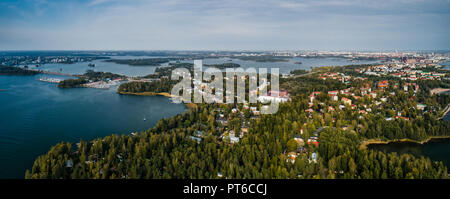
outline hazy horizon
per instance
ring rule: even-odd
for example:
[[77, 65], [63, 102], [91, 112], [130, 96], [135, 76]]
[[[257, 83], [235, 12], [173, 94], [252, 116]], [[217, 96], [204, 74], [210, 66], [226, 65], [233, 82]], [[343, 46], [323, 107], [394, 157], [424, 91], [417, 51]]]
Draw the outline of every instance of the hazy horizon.
[[89, 0], [61, 1], [44, 0], [30, 1], [5, 0], [0, 3], [0, 50], [73, 50], [124, 51], [128, 50], [143, 51], [159, 50], [188, 51], [264, 51], [273, 50], [366, 51], [433, 51], [450, 49], [450, 0], [397, 0], [387, 1], [349, 0], [338, 1], [334, 0], [302, 1], [278, 0], [251, 1], [228, 0], [224, 1], [176, 0], [155, 1], [133, 0], [129, 1], [109, 0]]

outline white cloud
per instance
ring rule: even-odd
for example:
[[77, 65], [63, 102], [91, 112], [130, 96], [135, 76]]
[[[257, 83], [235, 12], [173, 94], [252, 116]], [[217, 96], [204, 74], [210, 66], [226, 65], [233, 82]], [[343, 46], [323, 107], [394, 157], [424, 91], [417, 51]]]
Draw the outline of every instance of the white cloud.
[[[6, 31], [0, 32], [1, 36], [5, 42], [0, 42], [0, 49], [16, 48], [21, 49], [33, 48], [62, 49], [216, 49], [252, 49], [263, 48], [267, 49], [306, 48], [367, 48], [383, 46], [387, 48], [397, 45], [407, 46], [406, 38], [410, 40], [422, 40], [421, 44], [443, 39], [441, 46], [447, 46], [449, 42], [445, 34], [449, 29], [449, 15], [441, 14], [415, 16], [408, 13], [416, 7], [403, 7], [401, 0], [388, 5], [371, 5], [370, 1], [355, 0], [341, 1], [330, 0], [306, 1], [271, 0], [261, 1], [204, 1], [200, 0], [188, 1], [177, 0], [157, 1], [132, 1], [94, 0], [83, 6], [55, 6], [65, 10], [67, 22], [54, 25], [51, 20], [42, 25], [36, 25], [35, 20], [27, 26], [19, 23], [8, 26]], [[432, 30], [434, 38], [430, 38], [422, 30]], [[387, 6], [391, 9], [397, 9], [392, 13], [386, 12], [383, 6]], [[365, 14], [370, 11], [376, 14]]]

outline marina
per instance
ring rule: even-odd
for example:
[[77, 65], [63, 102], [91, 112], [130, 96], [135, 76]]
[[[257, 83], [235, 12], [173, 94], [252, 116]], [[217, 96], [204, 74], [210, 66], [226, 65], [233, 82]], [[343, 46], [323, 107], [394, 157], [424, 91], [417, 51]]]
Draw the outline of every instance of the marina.
[[62, 79], [54, 78], [40, 77], [38, 80], [40, 81], [54, 83], [58, 83], [62, 81]]
[[[145, 97], [126, 95], [118, 95], [112, 85], [116, 82], [108, 84], [111, 89], [91, 89], [85, 88], [63, 89], [59, 88], [53, 83], [45, 81], [39, 81], [37, 77], [31, 76], [0, 76], [0, 104], [0, 112], [8, 114], [0, 114], [0, 178], [23, 178], [25, 169], [31, 168], [35, 158], [45, 153], [54, 144], [60, 142], [78, 142], [82, 139], [86, 140], [114, 134], [128, 134], [132, 132], [141, 132], [153, 127], [160, 119], [170, 117], [184, 112], [187, 108], [182, 104], [172, 104], [170, 99], [162, 96]], [[52, 78], [64, 78], [44, 74], [43, 77]], [[142, 120], [144, 115], [147, 120]]]
[[92, 82], [84, 84], [83, 85], [84, 87], [100, 89], [108, 89], [113, 86], [120, 84], [123, 80], [121, 79], [117, 79], [119, 80], [100, 81]]

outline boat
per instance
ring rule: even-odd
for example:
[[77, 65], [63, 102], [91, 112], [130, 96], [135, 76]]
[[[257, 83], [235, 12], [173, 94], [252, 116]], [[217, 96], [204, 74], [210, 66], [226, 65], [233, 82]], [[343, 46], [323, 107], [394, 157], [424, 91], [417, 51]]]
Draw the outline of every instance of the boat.
[[295, 64], [302, 64], [302, 62], [295, 62]]
[[95, 67], [95, 64], [89, 63], [91, 64], [88, 64], [89, 67]]
[[143, 118], [143, 121], [146, 121], [146, 118]]

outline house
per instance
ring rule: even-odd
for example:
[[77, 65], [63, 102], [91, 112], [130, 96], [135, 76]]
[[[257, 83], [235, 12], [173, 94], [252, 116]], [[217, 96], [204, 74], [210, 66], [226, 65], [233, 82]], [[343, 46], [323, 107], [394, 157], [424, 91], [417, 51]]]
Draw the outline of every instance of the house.
[[424, 104], [418, 104], [416, 105], [417, 109], [422, 110], [424, 110], [427, 106]]
[[271, 91], [273, 90], [269, 91], [268, 95], [262, 95], [258, 97], [258, 100], [263, 103], [272, 101], [273, 102], [279, 102], [277, 103], [287, 102], [289, 99], [289, 95], [287, 91]]
[[241, 140], [240, 139], [239, 137], [232, 136], [228, 137], [230, 138], [230, 142], [233, 143], [237, 143]]
[[304, 140], [299, 136], [295, 136], [294, 139], [298, 144], [300, 146], [304, 146]]
[[333, 96], [334, 95], [338, 95], [339, 91], [335, 90], [334, 91], [330, 91], [329, 90], [328, 95]]
[[331, 95], [331, 100], [336, 101], [338, 101], [338, 96], [336, 95], [332, 96]]
[[316, 146], [317, 148], [319, 146], [319, 142], [317, 140], [313, 139], [308, 139], [307, 142], [308, 145], [311, 145], [312, 144]]
[[371, 88], [369, 87], [363, 87], [359, 90], [361, 90], [361, 94], [364, 95], [365, 95], [371, 92]]
[[67, 160], [66, 163], [66, 167], [69, 168], [73, 167], [73, 161], [71, 160]]
[[353, 102], [349, 99], [344, 97], [340, 100], [345, 104], [347, 105], [351, 105], [352, 103]]
[[336, 91], [329, 91], [328, 94], [331, 98], [333, 101], [337, 101], [338, 100], [338, 96], [337, 96], [339, 92], [340, 91], [334, 90]]
[[310, 164], [312, 162], [316, 163], [317, 161], [317, 157], [318, 159], [317, 153], [313, 152], [311, 155], [311, 159], [309, 159]]
[[379, 88], [383, 89], [388, 87], [389, 85], [389, 84], [388, 80], [384, 80], [379, 82], [378, 83], [378, 88]]
[[223, 125], [227, 125], [228, 121], [224, 118], [220, 118], [215, 121]]
[[230, 137], [235, 137], [235, 131], [234, 130], [230, 130], [228, 133]]
[[239, 137], [242, 138], [243, 138], [243, 137], [247, 132], [248, 134], [248, 128], [241, 128], [241, 131]]
[[313, 103], [314, 99], [315, 99], [315, 95], [314, 94], [310, 94], [309, 97], [311, 103]]
[[269, 96], [275, 96], [284, 97], [288, 97], [289, 95], [290, 94], [286, 91], [271, 91], [273, 90], [269, 91]]
[[295, 163], [295, 162], [297, 155], [295, 152], [290, 152], [288, 155], [288, 157], [286, 161], [287, 162], [291, 162], [292, 164]]
[[201, 142], [201, 138], [199, 138], [194, 136], [190, 136], [190, 139], [197, 142], [198, 143], [200, 143]]
[[409, 120], [409, 118], [407, 117], [400, 116], [396, 116], [396, 120], [397, 119]]
[[203, 132], [199, 130], [197, 130], [196, 135], [198, 137], [202, 137], [203, 136]]
[[335, 111], [335, 110], [332, 106], [328, 106], [328, 110], [331, 111]]

